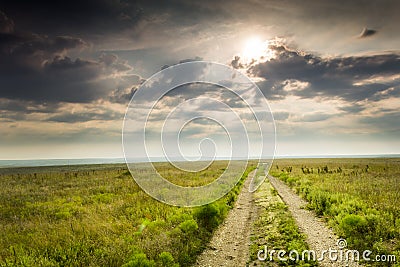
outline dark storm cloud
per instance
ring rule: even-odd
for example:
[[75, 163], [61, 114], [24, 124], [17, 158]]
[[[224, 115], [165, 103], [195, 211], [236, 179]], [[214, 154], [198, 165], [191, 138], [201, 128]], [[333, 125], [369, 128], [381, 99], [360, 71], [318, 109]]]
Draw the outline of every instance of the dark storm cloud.
[[49, 116], [57, 112], [62, 105], [59, 103], [39, 103], [32, 101], [10, 100], [11, 99], [0, 98], [0, 121], [4, 122], [21, 121], [27, 120], [29, 115], [35, 114], [39, 114], [45, 116]]
[[[396, 13], [399, 1], [389, 0], [383, 0], [378, 2], [360, 0], [352, 1], [338, 0], [333, 2], [326, 0], [316, 2], [312, 0], [298, 1], [259, 1], [255, 0], [245, 1], [236, 0], [231, 2], [227, 6], [226, 1], [220, 0], [191, 1], [179, 0], [170, 1], [154, 0], [122, 1], [107, 0], [69, 1], [10, 1], [1, 2], [0, 9], [13, 18], [18, 18], [20, 26], [29, 26], [36, 31], [45, 29], [49, 32], [66, 32], [71, 29], [98, 32], [103, 32], [109, 30], [119, 30], [134, 26], [141, 20], [154, 18], [179, 25], [192, 25], [201, 22], [228, 19], [236, 20], [256, 18], [263, 16], [268, 12], [291, 14], [295, 16], [300, 16], [305, 20], [313, 20], [321, 18], [328, 20], [333, 18], [339, 20], [347, 17], [352, 19], [360, 17], [379, 18]], [[297, 11], [295, 15], [293, 10]], [[240, 16], [237, 14], [241, 11]]]
[[225, 1], [212, 1], [208, 0], [204, 1], [196, 1], [176, 0], [172, 1], [154, 0], [145, 0], [141, 1], [137, 1], [138, 5], [141, 9], [146, 18], [159, 16], [158, 17], [163, 18], [162, 22], [170, 26], [175, 25], [187, 26], [192, 25], [197, 25], [200, 23], [204, 23], [208, 25], [210, 23], [221, 22], [227, 19], [232, 18], [236, 15], [232, 13], [228, 9]]
[[60, 103], [38, 103], [30, 101], [10, 100], [11, 99], [0, 98], [0, 109], [1, 111], [12, 112], [20, 112], [24, 114], [41, 113], [45, 114], [47, 113], [51, 113], [58, 109], [60, 107]]
[[96, 112], [74, 113], [66, 113], [58, 114], [47, 119], [47, 121], [57, 122], [70, 123], [84, 122], [96, 120], [122, 120], [123, 118], [123, 114], [116, 112], [107, 110], [107, 111]]
[[256, 84], [260, 89], [264, 95], [269, 100], [283, 100], [289, 94], [283, 88], [283, 83], [281, 83], [268, 79], [269, 80], [257, 81]]
[[89, 102], [101, 98], [105, 98], [115, 90], [122, 90], [133, 85], [137, 77], [129, 74], [132, 69], [128, 62], [120, 59], [114, 54], [102, 54], [98, 59], [70, 58], [67, 53], [86, 49], [90, 46], [83, 39], [71, 36], [61, 36], [51, 37], [34, 33], [8, 32], [4, 32], [0, 34], [0, 78], [1, 82], [0, 97], [10, 99], [17, 99], [27, 101], [35, 101], [39, 103], [56, 102]]
[[6, 14], [15, 19], [17, 25], [23, 29], [41, 33], [44, 31], [48, 34], [78, 34], [80, 35], [89, 33], [96, 34], [122, 30], [136, 25], [141, 16], [141, 8], [137, 5], [136, 1], [93, 0], [85, 1], [42, 1], [2, 1], [0, 7]]
[[351, 105], [340, 107], [339, 109], [345, 112], [352, 113], [358, 113], [366, 109], [367, 108], [363, 105], [356, 103], [351, 103]]
[[[269, 61], [261, 63], [254, 63], [248, 67], [248, 73], [254, 76], [265, 78], [266, 82], [259, 82], [258, 84], [267, 97], [277, 98], [289, 94], [297, 95], [303, 98], [326, 97], [336, 97], [351, 102], [355, 102], [363, 100], [372, 100], [377, 101], [381, 99], [399, 95], [398, 90], [394, 90], [384, 91], [390, 88], [400, 88], [399, 81], [389, 79], [385, 82], [374, 82], [374, 78], [383, 78], [400, 73], [400, 58], [399, 54], [388, 54], [353, 57], [344, 57], [324, 58], [311, 54], [288, 48], [284, 45], [271, 45], [270, 48], [276, 53], [276, 57]], [[292, 80], [308, 83], [306, 87], [289, 91], [285, 90], [285, 85]], [[364, 81], [368, 79], [372, 80], [369, 83]]]
[[[278, 21], [290, 23], [299, 21], [298, 19], [309, 22], [314, 21], [320, 21], [328, 24], [333, 21], [341, 22], [348, 21], [362, 22], [367, 18], [373, 21], [378, 19], [383, 23], [389, 20], [398, 20], [397, 11], [400, 5], [398, 1], [394, 0], [384, 0], [377, 2], [373, 1], [357, 0], [353, 1], [341, 0], [334, 1], [326, 0], [321, 0], [316, 3], [314, 0], [294, 1], [285, 1], [267, 0], [265, 1], [253, 0], [244, 1], [240, 0], [234, 0], [227, 3], [223, 0], [185, 1], [186, 0], [165, 1], [153, 1], [137, 1], [138, 5], [142, 8], [144, 15], [148, 12], [159, 14], [169, 14], [170, 19], [176, 21], [176, 24], [191, 25], [201, 22], [212, 21], [244, 21], [249, 22], [260, 21], [269, 22], [276, 19], [274, 13], [279, 15]], [[284, 15], [290, 16], [295, 19], [291, 22]]]
[[32, 61], [35, 63], [41, 63], [41, 60], [45, 59], [54, 55], [67, 52], [68, 50], [77, 49], [82, 49], [88, 46], [86, 42], [80, 38], [68, 36], [59, 36], [51, 38], [45, 35], [40, 35], [32, 33], [26, 33], [22, 34], [18, 33], [0, 33], [0, 53], [3, 59], [0, 64], [3, 65], [5, 60], [9, 63], [15, 63], [12, 65], [22, 64], [26, 64]]
[[[43, 62], [42, 66], [36, 67], [18, 66], [13, 66], [13, 70], [1, 71], [0, 78], [2, 82], [0, 90], [0, 95], [5, 98], [12, 99], [28, 100], [40, 102], [75, 102], [82, 103], [105, 98], [115, 90], [122, 89], [132, 85], [138, 77], [128, 75], [115, 78], [112, 75], [124, 74], [124, 72], [130, 69], [130, 66], [122, 63], [114, 63], [108, 66], [101, 60], [72, 59], [65, 56], [55, 56], [54, 58]], [[6, 66], [1, 66], [1, 68], [6, 68]]]
[[[59, 36], [52, 38], [45, 35], [41, 35], [33, 33], [5, 32], [0, 33], [0, 78], [1, 82], [0, 91], [0, 97], [11, 99], [32, 100], [46, 102], [58, 100], [62, 100], [66, 95], [77, 93], [76, 96], [79, 96], [79, 90], [66, 91], [62, 91], [68, 83], [78, 82], [83, 72], [79, 72], [77, 77], [59, 75], [63, 64], [65, 65], [69, 63], [71, 71], [74, 67], [81, 70], [85, 67], [89, 68], [89, 63], [82, 60], [75, 60], [74, 63], [68, 62], [68, 57], [62, 56], [72, 50], [77, 50], [86, 48], [88, 44], [80, 38], [69, 36]], [[53, 71], [58, 67], [59, 71]], [[72, 94], [70, 98], [75, 97]]]
[[[171, 34], [179, 32], [183, 27], [214, 23], [227, 17], [226, 7], [224, 3], [192, 1], [177, 0], [173, 1], [149, 0], [125, 1], [106, 0], [70, 1], [13, 1], [8, 0], [0, 2], [0, 8], [7, 16], [15, 21], [18, 28], [28, 31], [53, 35], [70, 35], [83, 36], [88, 40], [95, 42], [118, 36], [119, 41], [123, 42], [142, 39], [146, 32], [141, 31], [150, 24], [159, 27], [161, 33], [167, 31]], [[196, 35], [200, 29], [192, 29], [188, 33]]]
[[0, 10], [0, 33], [10, 33], [14, 31], [14, 23], [11, 19], [7, 17], [5, 13]]
[[359, 37], [362, 38], [368, 37], [376, 34], [377, 32], [377, 31], [372, 29], [364, 28], [362, 32], [360, 33]]

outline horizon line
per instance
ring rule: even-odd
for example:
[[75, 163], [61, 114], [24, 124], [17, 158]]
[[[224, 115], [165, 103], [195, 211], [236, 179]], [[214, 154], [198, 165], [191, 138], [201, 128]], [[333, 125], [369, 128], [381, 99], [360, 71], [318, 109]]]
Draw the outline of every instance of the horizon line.
[[[350, 157], [354, 158], [355, 157], [389, 157], [393, 156], [396, 157], [400, 157], [400, 153], [381, 153], [377, 154], [322, 154], [300, 155], [302, 154], [296, 155], [277, 155], [273, 157], [274, 159], [285, 158], [334, 158], [341, 157], [345, 158]], [[58, 160], [62, 161], [67, 160], [122, 160], [126, 161], [124, 157], [79, 157], [75, 158], [25, 158], [17, 159], [13, 158], [9, 159], [0, 159], [0, 161], [35, 161]], [[216, 157], [215, 160], [225, 160], [230, 159], [230, 157], [226, 157], [222, 156], [223, 157]], [[160, 156], [158, 157], [152, 157], [149, 159], [164, 159], [164, 157]], [[132, 158], [135, 160], [147, 159], [142, 157]], [[240, 159], [247, 159], [244, 157], [239, 157], [235, 158], [232, 158], [233, 160]], [[251, 160], [256, 159], [260, 158], [254, 157], [247, 157]], [[204, 158], [207, 160], [212, 158]], [[197, 157], [192, 157], [195, 158]]]

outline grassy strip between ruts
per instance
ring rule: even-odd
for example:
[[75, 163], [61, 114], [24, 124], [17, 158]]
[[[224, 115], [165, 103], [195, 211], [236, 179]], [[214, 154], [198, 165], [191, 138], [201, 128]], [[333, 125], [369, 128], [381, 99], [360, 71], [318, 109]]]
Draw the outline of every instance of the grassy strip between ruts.
[[[204, 248], [216, 227], [221, 223], [234, 203], [243, 183], [249, 172], [255, 168], [255, 162], [251, 162], [239, 183], [226, 196], [211, 204], [196, 208], [182, 208], [170, 206], [159, 202], [146, 195], [134, 182], [128, 171], [120, 166], [116, 167], [110, 166], [104, 169], [91, 169], [87, 167], [82, 170], [78, 167], [73, 171], [51, 172], [35, 169], [20, 174], [9, 172], [0, 176], [0, 266], [183, 266], [187, 266], [194, 262], [197, 256]], [[190, 179], [190, 177], [181, 177], [181, 179]], [[218, 168], [213, 172], [220, 172]]]
[[295, 190], [309, 202], [308, 208], [314, 210], [316, 214], [325, 218], [339, 236], [346, 239], [350, 248], [356, 249], [361, 253], [365, 250], [370, 250], [374, 253], [369, 257], [374, 260], [376, 255], [385, 256], [387, 262], [364, 262], [368, 264], [390, 266], [400, 266], [400, 208], [399, 204], [400, 196], [400, 159], [377, 158], [379, 159], [302, 159], [276, 160], [271, 170], [271, 174], [279, 178]]
[[[265, 248], [269, 251], [276, 250], [274, 251], [284, 250], [288, 252], [292, 250], [301, 251], [307, 250], [308, 246], [305, 240], [305, 236], [299, 232], [298, 228], [288, 209], [267, 179], [255, 193], [254, 198], [259, 216], [252, 226], [250, 253], [250, 261], [249, 266], [316, 266], [317, 262], [305, 260], [295, 261], [288, 260], [286, 261], [281, 261], [273, 254], [271, 258], [269, 253], [265, 254]], [[263, 260], [258, 260], [258, 252], [263, 249], [263, 253], [260, 255]]]

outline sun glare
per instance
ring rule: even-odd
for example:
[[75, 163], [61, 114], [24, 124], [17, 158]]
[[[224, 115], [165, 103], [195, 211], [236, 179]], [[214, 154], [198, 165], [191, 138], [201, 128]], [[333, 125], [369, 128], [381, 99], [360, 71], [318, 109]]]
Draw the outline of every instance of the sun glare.
[[246, 41], [242, 52], [242, 56], [241, 57], [243, 62], [247, 63], [254, 62], [252, 61], [262, 62], [270, 60], [273, 56], [273, 51], [267, 46], [269, 46], [269, 42], [268, 41], [264, 41], [258, 37], [252, 37]]

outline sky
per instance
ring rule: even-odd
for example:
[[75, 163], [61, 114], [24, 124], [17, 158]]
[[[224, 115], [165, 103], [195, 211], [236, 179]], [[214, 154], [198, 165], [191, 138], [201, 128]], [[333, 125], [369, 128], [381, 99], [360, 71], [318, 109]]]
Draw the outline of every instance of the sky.
[[[258, 85], [268, 102], [275, 119], [276, 133], [276, 155], [281, 156], [314, 155], [355, 155], [400, 153], [400, 32], [399, 1], [341, 1], [236, 0], [228, 1], [151, 1], [92, 0], [88, 1], [0, 1], [0, 159], [8, 159], [122, 157], [121, 135], [124, 116], [128, 103], [139, 87], [155, 73], [169, 66], [195, 60], [211, 61], [228, 65], [245, 74]], [[171, 102], [194, 89], [189, 88], [165, 98]], [[227, 101], [226, 94], [220, 93], [220, 101]]]

